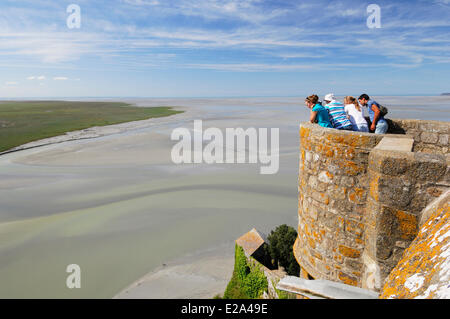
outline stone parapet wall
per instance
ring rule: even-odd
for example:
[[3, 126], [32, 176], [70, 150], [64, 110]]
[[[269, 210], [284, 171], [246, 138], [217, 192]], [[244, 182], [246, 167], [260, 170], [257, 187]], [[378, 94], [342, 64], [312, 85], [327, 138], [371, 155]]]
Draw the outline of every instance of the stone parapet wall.
[[312, 277], [343, 281], [348, 284], [357, 285], [361, 284], [362, 263], [361, 258], [364, 246], [364, 211], [368, 188], [367, 170], [369, 153], [381, 140], [384, 136], [365, 133], [357, 133], [324, 128], [313, 124], [302, 124], [300, 128], [300, 142], [299, 181], [298, 238], [294, 248], [295, 255], [299, 263]]
[[450, 299], [450, 285], [449, 287], [450, 276], [450, 191], [447, 191], [431, 205], [426, 208], [423, 216], [425, 220], [421, 224], [420, 232], [413, 242], [403, 255], [402, 258], [390, 274], [381, 292], [381, 298], [435, 298]]
[[438, 152], [444, 154], [450, 154], [450, 126], [448, 122], [414, 120], [413, 120], [389, 120], [390, 129], [389, 132], [396, 134], [406, 134], [411, 136], [414, 140], [414, 152], [420, 152], [433, 153]]
[[[380, 290], [384, 280], [418, 232], [418, 225], [421, 212], [426, 205], [450, 186], [450, 173], [447, 161], [447, 146], [443, 146], [432, 154], [419, 152], [416, 150], [431, 150], [425, 148], [425, 144], [435, 145], [430, 143], [412, 141], [412, 128], [421, 129], [420, 125], [408, 120], [398, 120], [392, 126], [398, 130], [402, 127], [407, 128], [398, 135], [380, 135], [323, 128], [315, 124], [306, 123], [300, 125], [300, 135], [298, 231], [298, 237], [294, 247], [294, 254], [304, 273], [316, 279], [326, 279], [375, 290]], [[388, 136], [397, 138], [414, 148], [415, 152], [377, 149], [376, 147], [383, 138]], [[450, 127], [449, 123], [438, 122], [439, 135]], [[430, 126], [424, 126], [428, 132], [433, 130]]]
[[417, 235], [422, 211], [428, 204], [442, 194], [449, 186], [446, 181], [447, 164], [445, 156], [441, 154], [434, 154], [393, 151], [388, 151], [376, 148], [370, 153], [368, 170], [369, 182], [369, 191], [365, 213], [365, 227], [364, 270], [362, 287], [377, 290], [381, 289], [385, 279], [400, 260], [404, 251], [411, 243]]

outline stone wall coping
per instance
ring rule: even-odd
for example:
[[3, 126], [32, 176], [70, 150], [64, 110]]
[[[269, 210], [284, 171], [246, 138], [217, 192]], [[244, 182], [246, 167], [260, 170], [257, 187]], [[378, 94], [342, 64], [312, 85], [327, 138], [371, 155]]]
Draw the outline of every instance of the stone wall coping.
[[449, 189], [439, 197], [429, 204], [422, 212], [421, 217], [419, 223], [419, 228], [422, 228], [423, 224], [430, 218], [430, 216], [450, 202], [450, 189]]
[[277, 285], [276, 289], [298, 294], [302, 294], [318, 298], [335, 299], [377, 299], [379, 295], [373, 291], [352, 286], [341, 283], [325, 280], [317, 279], [319, 280], [309, 280], [291, 276], [285, 276]]
[[340, 130], [333, 128], [328, 128], [320, 126], [320, 125], [308, 122], [301, 122], [299, 126], [300, 128], [303, 127], [311, 129], [315, 131], [316, 132], [332, 133], [339, 135], [360, 136], [367, 136], [375, 138], [378, 138], [389, 135], [393, 135], [391, 134], [380, 134], [376, 135], [372, 133], [361, 132], [344, 130]]
[[315, 136], [327, 135], [340, 136], [344, 137], [353, 138], [362, 137], [368, 139], [372, 142], [370, 143], [375, 145], [385, 137], [395, 137], [401, 139], [401, 138], [410, 139], [411, 136], [404, 134], [395, 134], [391, 133], [385, 134], [377, 134], [365, 132], [352, 131], [344, 130], [340, 130], [333, 128], [326, 128], [319, 125], [307, 122], [300, 123], [299, 128], [305, 128], [311, 130]]
[[[420, 127], [431, 127], [435, 126], [436, 128], [440, 128], [446, 130], [450, 133], [450, 122], [442, 121], [429, 120], [409, 119], [389, 119], [390, 122], [401, 124], [419, 128]], [[348, 134], [352, 135], [373, 136], [383, 137], [384, 136], [390, 136], [395, 135], [400, 138], [406, 135], [400, 134], [391, 133], [385, 134], [378, 134], [359, 132], [353, 131], [339, 130], [332, 128], [326, 128], [322, 127], [317, 124], [315, 124], [308, 122], [301, 122], [300, 126], [311, 128], [315, 128], [326, 131], [329, 133], [333, 131], [339, 134], [347, 135]]]
[[420, 125], [431, 125], [443, 127], [450, 129], [450, 122], [446, 121], [429, 120], [413, 119], [390, 119], [390, 120], [395, 122], [406, 123], [411, 125], [415, 124]]
[[384, 137], [374, 149], [377, 150], [402, 151], [400, 152], [412, 152], [414, 141], [412, 138], [406, 138], [388, 137]]

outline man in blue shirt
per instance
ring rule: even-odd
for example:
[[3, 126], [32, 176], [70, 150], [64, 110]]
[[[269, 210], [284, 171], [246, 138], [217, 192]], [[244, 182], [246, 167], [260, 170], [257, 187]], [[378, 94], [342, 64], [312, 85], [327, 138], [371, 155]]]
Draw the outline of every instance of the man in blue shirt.
[[368, 107], [369, 117], [371, 122], [370, 131], [375, 132], [375, 134], [385, 134], [388, 129], [388, 124], [381, 113], [379, 108], [379, 104], [375, 101], [371, 99], [367, 94], [362, 94], [358, 100], [361, 105]]

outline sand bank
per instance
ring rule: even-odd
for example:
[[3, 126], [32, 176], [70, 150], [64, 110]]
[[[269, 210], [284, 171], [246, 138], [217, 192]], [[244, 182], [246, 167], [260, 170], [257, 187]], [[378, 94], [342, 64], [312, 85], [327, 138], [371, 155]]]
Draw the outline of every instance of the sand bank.
[[[191, 255], [179, 260], [161, 266], [155, 270], [141, 278], [118, 294], [113, 298], [120, 299], [210, 299], [217, 295], [222, 296], [231, 277], [234, 264], [234, 256], [229, 244], [212, 251]], [[218, 250], [224, 253], [219, 256], [215, 255]]]

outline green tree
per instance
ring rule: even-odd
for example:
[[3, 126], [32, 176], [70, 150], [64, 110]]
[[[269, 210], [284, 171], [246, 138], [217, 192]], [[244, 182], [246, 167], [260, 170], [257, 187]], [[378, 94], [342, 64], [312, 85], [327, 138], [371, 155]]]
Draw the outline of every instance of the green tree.
[[293, 254], [293, 246], [295, 241], [297, 237], [297, 233], [294, 228], [284, 224], [279, 226], [273, 231], [272, 230], [268, 238], [269, 243], [268, 246], [268, 252], [275, 263], [280, 265], [285, 268], [285, 269], [289, 275], [298, 276], [300, 271], [300, 268]]

